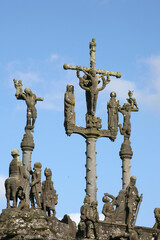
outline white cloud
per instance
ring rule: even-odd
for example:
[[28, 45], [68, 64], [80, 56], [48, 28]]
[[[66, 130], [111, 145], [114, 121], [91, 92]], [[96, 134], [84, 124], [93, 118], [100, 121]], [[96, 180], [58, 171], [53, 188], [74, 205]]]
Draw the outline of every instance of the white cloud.
[[60, 58], [59, 57], [58, 54], [51, 54], [50, 59], [49, 57], [49, 61], [51, 61], [51, 62], [56, 60]]
[[8, 178], [2, 175], [0, 175], [0, 200], [4, 200], [5, 198], [5, 187], [4, 185], [5, 179]]
[[23, 85], [26, 86], [24, 85], [30, 86], [34, 83], [39, 83], [43, 82], [42, 78], [40, 77], [38, 73], [32, 72], [27, 72], [15, 71], [12, 75], [14, 74], [13, 78], [16, 78], [18, 80], [22, 80]]
[[[69, 214], [68, 214], [72, 220], [76, 222], [76, 224], [77, 226], [80, 221], [80, 213], [71, 213]], [[104, 215], [103, 214], [99, 214], [99, 220], [104, 220]]]

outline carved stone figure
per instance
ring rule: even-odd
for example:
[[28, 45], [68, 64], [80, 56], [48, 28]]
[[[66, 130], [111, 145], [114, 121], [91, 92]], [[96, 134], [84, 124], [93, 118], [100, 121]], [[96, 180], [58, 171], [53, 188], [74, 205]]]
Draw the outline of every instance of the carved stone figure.
[[[17, 198], [21, 196], [22, 194], [24, 195], [23, 197], [25, 200], [25, 196], [23, 191], [24, 185], [24, 178], [27, 176], [25, 176], [23, 167], [22, 163], [19, 158], [20, 154], [19, 150], [15, 149], [13, 149], [11, 153], [11, 154], [13, 158], [10, 164], [9, 169], [9, 178], [6, 179], [5, 184], [6, 192], [7, 204], [7, 208], [10, 208], [10, 200], [13, 200], [13, 208], [16, 208], [17, 204]], [[21, 191], [21, 195], [20, 193]]]
[[56, 213], [55, 209], [55, 205], [57, 205], [58, 195], [57, 196], [56, 191], [53, 186], [53, 181], [51, 180], [52, 174], [52, 173], [51, 169], [49, 169], [45, 168], [44, 174], [46, 177], [46, 181], [43, 181], [42, 184], [42, 193], [41, 197], [42, 203], [42, 208], [45, 212], [48, 211], [48, 216], [50, 216], [50, 213], [52, 210], [54, 217]]
[[96, 227], [96, 223], [99, 219], [99, 216], [97, 210], [97, 201], [93, 201], [89, 207], [87, 211], [86, 218], [86, 237], [90, 239], [92, 239], [96, 238], [97, 234]]
[[81, 214], [80, 218], [80, 222], [78, 226], [79, 234], [80, 236], [86, 238], [87, 236], [87, 229], [86, 224], [88, 213], [90, 206], [90, 198], [87, 194], [84, 199], [84, 205], [82, 205], [80, 210]]
[[65, 117], [64, 126], [66, 127], [70, 125], [75, 125], [75, 114], [74, 110], [75, 104], [74, 87], [73, 85], [69, 84], [68, 83], [67, 88], [65, 93], [64, 104], [64, 113]]
[[130, 182], [127, 188], [126, 189], [126, 222], [128, 226], [129, 230], [132, 226], [133, 227], [134, 224], [138, 213], [137, 212], [138, 205], [140, 201], [141, 199], [142, 201], [142, 194], [140, 199], [137, 188], [135, 185], [136, 183], [136, 178], [135, 176], [131, 176], [130, 178]]
[[118, 125], [120, 129], [120, 132], [123, 136], [124, 134], [124, 137], [128, 139], [130, 138], [131, 130], [131, 125], [130, 121], [131, 113], [131, 107], [129, 103], [126, 103], [122, 106], [124, 107], [120, 107], [119, 105], [118, 111], [122, 113], [124, 118], [123, 126], [122, 128], [121, 124]]
[[119, 118], [118, 115], [118, 113], [119, 101], [114, 98], [116, 98], [116, 94], [115, 92], [111, 92], [110, 95], [111, 99], [109, 100], [107, 104], [108, 114], [108, 129], [111, 130], [116, 130], [117, 132]]
[[116, 202], [115, 200], [116, 205], [115, 214], [115, 221], [119, 223], [125, 224], [126, 214], [126, 202], [125, 195], [126, 197], [125, 190], [120, 190], [120, 191], [117, 197], [116, 198]]
[[[102, 199], [103, 202], [105, 203], [103, 207], [102, 212], [103, 213], [105, 217], [104, 221], [108, 222], [112, 222], [114, 220], [115, 216], [114, 206], [115, 204], [115, 197], [107, 193], [105, 193], [103, 198]], [[109, 196], [112, 200], [111, 203], [109, 198], [108, 198]]]
[[155, 208], [154, 211], [155, 219], [156, 221], [153, 227], [153, 228], [158, 229], [160, 230], [160, 208]]
[[129, 98], [126, 99], [131, 106], [132, 108], [136, 108], [138, 111], [138, 107], [137, 104], [136, 99], [132, 97], [133, 95], [133, 91], [131, 91], [129, 90], [128, 94]]
[[37, 117], [37, 111], [35, 107], [35, 105], [37, 102], [38, 101], [43, 101], [44, 99], [40, 97], [38, 97], [28, 88], [24, 89], [24, 93], [22, 87], [22, 82], [20, 82], [21, 80], [17, 83], [16, 79], [13, 80], [17, 91], [16, 92], [16, 98], [21, 100], [25, 100], [25, 101], [27, 105], [27, 122], [25, 130], [26, 129], [32, 130], [34, 129], [34, 125]]
[[40, 195], [42, 191], [41, 186], [41, 168], [42, 166], [40, 162], [36, 162], [34, 165], [34, 172], [31, 172], [32, 176], [32, 181], [30, 185], [31, 187], [30, 195], [31, 205], [33, 207], [35, 207], [35, 201], [33, 200], [36, 200], [37, 207], [40, 208], [41, 208], [41, 200]]
[[[80, 70], [77, 70], [77, 76], [79, 79], [79, 84], [82, 89], [86, 90], [86, 96], [87, 108], [87, 112], [88, 114], [93, 116], [95, 115], [97, 102], [98, 94], [99, 91], [103, 90], [110, 81], [109, 76], [109, 74], [105, 74], [97, 75], [96, 70], [92, 68], [87, 72], [83, 67], [81, 70], [82, 71], [86, 74], [82, 77], [80, 77]], [[99, 79], [103, 80], [102, 81], [102, 86], [99, 88], [98, 89], [98, 85], [101, 81]], [[104, 75], [107, 75], [107, 79], [105, 79]]]
[[17, 97], [23, 93], [23, 85], [21, 80], [18, 81], [18, 83], [16, 79], [13, 79], [14, 85], [16, 89], [16, 93], [15, 96]]

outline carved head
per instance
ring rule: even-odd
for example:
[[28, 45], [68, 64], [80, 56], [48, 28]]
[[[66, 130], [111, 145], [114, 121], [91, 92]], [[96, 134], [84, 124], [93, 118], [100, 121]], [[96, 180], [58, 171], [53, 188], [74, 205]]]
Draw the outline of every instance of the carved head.
[[94, 78], [96, 75], [96, 71], [95, 70], [91, 68], [90, 73]]
[[128, 96], [131, 97], [133, 96], [133, 91], [128, 90], [130, 91], [128, 91]]
[[32, 93], [31, 89], [27, 88], [25, 88], [24, 91], [26, 94], [31, 95]]
[[48, 168], [45, 168], [44, 173], [45, 176], [47, 177], [52, 176], [52, 172], [50, 168], [46, 169]]
[[32, 169], [36, 170], [37, 169], [41, 169], [42, 165], [40, 162], [36, 162], [34, 165], [34, 168]]
[[67, 87], [66, 91], [74, 93], [74, 85], [70, 84], [68, 84]]
[[122, 109], [128, 111], [129, 111], [129, 110], [131, 107], [132, 106], [128, 103], [124, 103]]
[[116, 91], [115, 93], [114, 91], [110, 93], [110, 97], [114, 97], [115, 99], [116, 95]]
[[11, 152], [12, 157], [19, 156], [20, 156], [20, 153], [18, 149], [13, 149]]
[[110, 202], [110, 199], [105, 195], [102, 199], [103, 202]]
[[130, 179], [130, 184], [131, 186], [135, 186], [136, 182], [136, 177], [135, 176], [131, 176]]

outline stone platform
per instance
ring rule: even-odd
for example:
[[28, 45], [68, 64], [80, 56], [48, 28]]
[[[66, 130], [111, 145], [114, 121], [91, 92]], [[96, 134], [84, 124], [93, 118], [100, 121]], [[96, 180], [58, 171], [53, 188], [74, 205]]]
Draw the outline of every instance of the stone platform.
[[65, 215], [61, 222], [55, 217], [54, 216], [48, 217], [42, 210], [38, 209], [28, 209], [27, 211], [23, 211], [16, 209], [10, 208], [12, 209], [9, 209], [3, 210], [1, 215], [0, 216], [0, 239], [3, 240], [11, 239], [14, 240], [18, 240], [22, 239], [27, 240], [50, 240], [63, 239], [65, 240], [75, 238], [76, 232], [76, 226], [75, 222], [72, 221], [68, 215]]

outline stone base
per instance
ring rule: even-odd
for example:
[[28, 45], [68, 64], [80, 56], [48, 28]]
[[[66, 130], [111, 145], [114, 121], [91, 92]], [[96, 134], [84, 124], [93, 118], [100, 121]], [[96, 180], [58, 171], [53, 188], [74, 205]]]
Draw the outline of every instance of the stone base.
[[[0, 239], [3, 240], [11, 239], [14, 240], [18, 240], [22, 239], [27, 240], [54, 240], [63, 239], [65, 240], [75, 238], [76, 226], [74, 222], [72, 221], [67, 224], [68, 223], [63, 223], [53, 216], [49, 217], [41, 210], [39, 209], [30, 209], [26, 211], [10, 208], [12, 209], [9, 209], [3, 210], [1, 215], [0, 216]], [[75, 230], [71, 229], [74, 225], [75, 226]]]
[[[78, 233], [76, 238], [76, 232], [77, 231], [75, 222], [72, 221], [68, 215], [65, 215], [62, 221], [59, 221], [55, 216], [48, 217], [42, 210], [38, 209], [29, 209], [24, 211], [12, 208], [10, 209], [3, 210], [0, 216], [0, 240], [6, 240], [10, 239], [15, 240], [73, 240], [90, 240], [87, 238], [79, 237]], [[151, 228], [135, 226], [130, 232], [127, 231], [127, 227], [125, 224], [109, 223], [102, 221], [96, 222], [96, 232], [97, 240], [160, 240], [160, 230]]]

